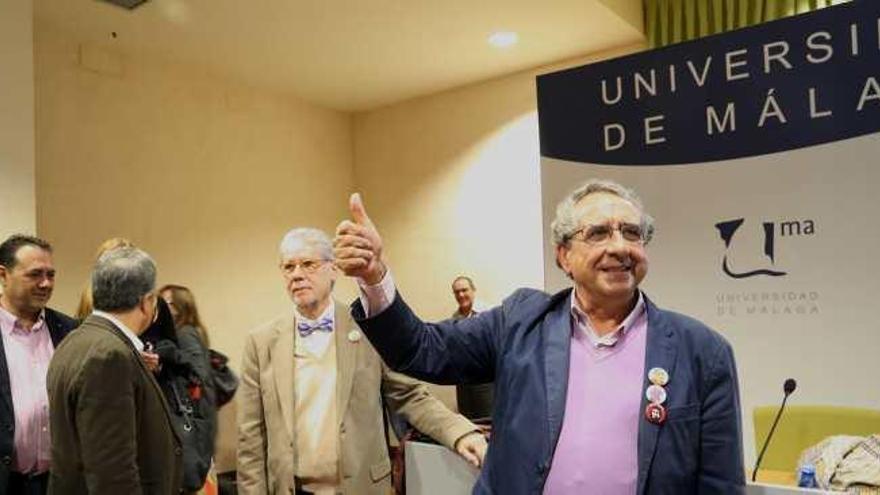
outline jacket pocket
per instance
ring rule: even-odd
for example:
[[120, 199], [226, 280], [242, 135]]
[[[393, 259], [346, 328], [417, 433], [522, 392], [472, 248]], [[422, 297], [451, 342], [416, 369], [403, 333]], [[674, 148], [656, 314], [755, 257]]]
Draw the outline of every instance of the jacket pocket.
[[391, 472], [391, 467], [390, 460], [386, 458], [378, 463], [374, 464], [370, 467], [370, 477], [373, 482], [377, 482], [389, 476]]

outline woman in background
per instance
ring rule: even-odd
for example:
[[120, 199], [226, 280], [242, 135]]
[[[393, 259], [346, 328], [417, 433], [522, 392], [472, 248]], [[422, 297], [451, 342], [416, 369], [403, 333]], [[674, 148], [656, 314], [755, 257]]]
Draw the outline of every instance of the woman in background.
[[[75, 313], [75, 318], [82, 321], [92, 313], [93, 309], [92, 288], [91, 277], [88, 278], [82, 292], [79, 304]], [[135, 247], [133, 243], [128, 239], [120, 237], [114, 237], [104, 241], [98, 248], [94, 258], [96, 262], [105, 252], [113, 249], [125, 247]]]
[[161, 338], [156, 344], [155, 351], [159, 356], [161, 370], [158, 377], [174, 414], [182, 429], [184, 472], [184, 489], [194, 494], [203, 486], [212, 462], [217, 423], [215, 392], [210, 360], [208, 334], [200, 318], [193, 294], [188, 288], [178, 285], [165, 285], [159, 291], [160, 298], [166, 303], [176, 330], [176, 342]]

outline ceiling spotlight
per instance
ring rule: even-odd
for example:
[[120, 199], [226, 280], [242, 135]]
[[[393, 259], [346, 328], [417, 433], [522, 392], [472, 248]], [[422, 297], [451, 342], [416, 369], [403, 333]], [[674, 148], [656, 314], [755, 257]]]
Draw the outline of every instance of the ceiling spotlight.
[[518, 41], [518, 35], [516, 32], [508, 31], [498, 31], [491, 34], [488, 38], [489, 44], [497, 48], [507, 48], [515, 45]]

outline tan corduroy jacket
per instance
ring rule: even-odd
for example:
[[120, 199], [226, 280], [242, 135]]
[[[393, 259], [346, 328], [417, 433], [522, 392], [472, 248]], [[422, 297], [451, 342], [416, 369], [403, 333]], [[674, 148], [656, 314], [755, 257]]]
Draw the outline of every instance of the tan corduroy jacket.
[[[334, 333], [337, 357], [337, 408], [338, 414], [340, 491], [345, 494], [389, 494], [391, 465], [388, 456], [381, 400], [385, 399], [392, 411], [402, 414], [413, 426], [451, 448], [460, 437], [476, 429], [472, 423], [451, 411], [429, 393], [424, 384], [389, 370], [350, 317], [347, 306], [336, 302]], [[241, 383], [236, 396], [238, 415], [238, 492], [243, 495], [289, 494], [294, 492], [295, 455], [294, 377], [294, 317], [291, 311], [251, 333], [246, 342], [241, 370]]]

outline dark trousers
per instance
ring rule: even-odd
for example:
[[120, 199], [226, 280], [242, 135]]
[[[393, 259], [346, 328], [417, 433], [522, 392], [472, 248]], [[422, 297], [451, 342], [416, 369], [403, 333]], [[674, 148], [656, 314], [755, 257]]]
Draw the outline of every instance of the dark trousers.
[[19, 495], [45, 495], [47, 491], [49, 475], [48, 472], [35, 475], [22, 474], [10, 471], [6, 493]]

